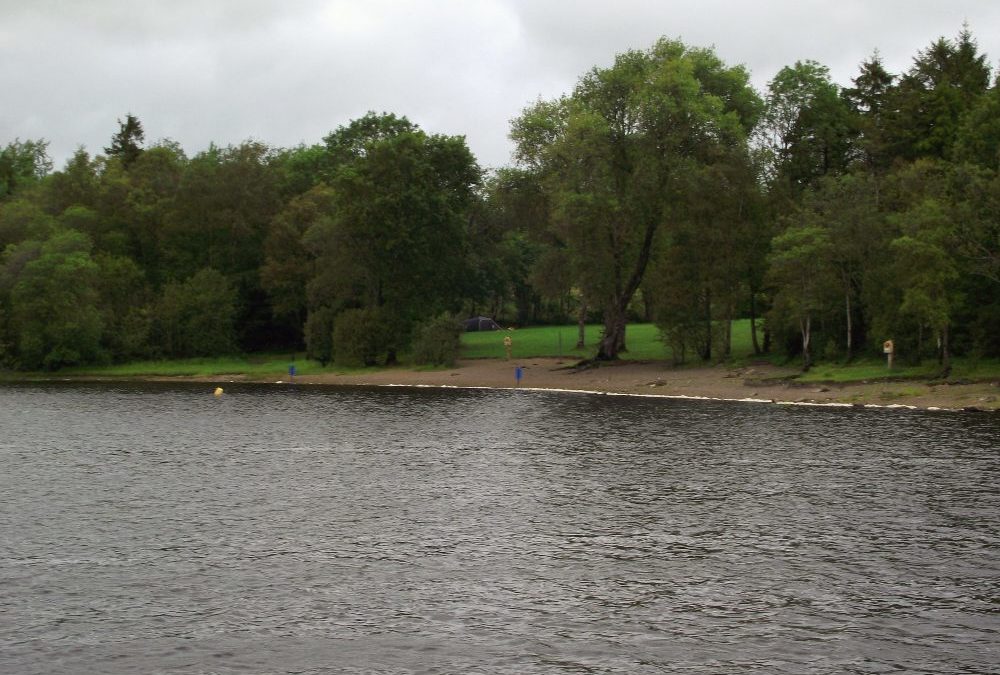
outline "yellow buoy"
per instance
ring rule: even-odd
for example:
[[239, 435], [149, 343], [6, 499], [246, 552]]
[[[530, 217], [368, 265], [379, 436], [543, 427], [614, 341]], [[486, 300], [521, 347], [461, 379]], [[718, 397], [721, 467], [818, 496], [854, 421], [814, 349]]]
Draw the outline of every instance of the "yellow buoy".
[[223, 388], [219, 387], [216, 387], [214, 391], [214, 396], [216, 397], [220, 397], [224, 392]]

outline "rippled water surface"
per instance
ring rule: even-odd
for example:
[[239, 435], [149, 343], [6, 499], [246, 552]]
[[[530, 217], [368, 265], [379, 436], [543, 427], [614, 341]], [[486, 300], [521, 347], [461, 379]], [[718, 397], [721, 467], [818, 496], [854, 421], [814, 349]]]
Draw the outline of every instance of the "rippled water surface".
[[44, 385], [0, 386], [0, 673], [884, 673], [980, 673], [1000, 671], [1000, 422], [996, 415], [804, 408], [509, 391], [284, 388], [231, 385], [224, 397], [213, 399], [210, 385]]

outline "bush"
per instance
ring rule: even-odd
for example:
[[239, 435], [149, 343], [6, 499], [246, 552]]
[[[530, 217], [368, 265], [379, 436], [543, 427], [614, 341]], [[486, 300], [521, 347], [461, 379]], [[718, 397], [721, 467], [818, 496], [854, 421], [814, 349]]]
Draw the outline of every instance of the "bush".
[[325, 366], [332, 358], [334, 313], [329, 307], [322, 307], [309, 312], [305, 325], [304, 334], [307, 350], [307, 356], [318, 361]]
[[453, 366], [458, 356], [463, 325], [453, 316], [444, 314], [418, 327], [412, 347], [412, 356], [414, 363], [423, 365]]
[[356, 367], [377, 365], [380, 357], [390, 351], [392, 340], [390, 326], [378, 309], [352, 309], [346, 310], [337, 315], [334, 321], [333, 336], [333, 358], [340, 365]]

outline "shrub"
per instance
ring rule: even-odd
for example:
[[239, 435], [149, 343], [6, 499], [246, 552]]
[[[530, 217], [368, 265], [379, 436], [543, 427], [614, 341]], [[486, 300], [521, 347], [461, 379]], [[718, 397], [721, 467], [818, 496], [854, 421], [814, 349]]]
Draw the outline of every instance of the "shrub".
[[390, 350], [392, 340], [389, 324], [377, 308], [346, 310], [337, 315], [334, 321], [333, 336], [333, 358], [338, 364], [346, 366], [372, 366], [377, 364], [380, 358]]
[[450, 366], [454, 365], [459, 353], [461, 335], [463, 331], [463, 325], [453, 316], [444, 314], [418, 327], [412, 347], [412, 357], [415, 364]]
[[334, 313], [329, 307], [322, 307], [309, 312], [305, 325], [304, 334], [307, 350], [307, 356], [318, 361], [325, 366], [332, 358]]

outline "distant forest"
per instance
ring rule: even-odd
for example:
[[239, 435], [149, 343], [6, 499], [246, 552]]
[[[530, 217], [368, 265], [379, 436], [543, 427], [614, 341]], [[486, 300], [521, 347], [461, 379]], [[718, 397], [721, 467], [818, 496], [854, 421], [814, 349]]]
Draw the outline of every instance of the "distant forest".
[[516, 161], [510, 167], [484, 172], [461, 136], [430, 135], [401, 115], [372, 113], [338, 128], [314, 145], [278, 149], [253, 140], [225, 148], [213, 145], [191, 157], [170, 139], [148, 144], [142, 122], [132, 114], [109, 126], [109, 145], [94, 156], [81, 147], [61, 170], [53, 170], [45, 139], [10, 141], [0, 155], [0, 367], [33, 370], [132, 360], [302, 349], [323, 362], [392, 363], [456, 318], [486, 314], [508, 325], [602, 321], [604, 330], [594, 358], [612, 360], [627, 348], [626, 323], [655, 321], [676, 360], [717, 360], [728, 356], [732, 320], [752, 319], [755, 350], [784, 352], [807, 366], [815, 359], [845, 360], [881, 351], [883, 340], [893, 339], [901, 360], [938, 359], [946, 372], [952, 355], [1000, 357], [1000, 87], [973, 36], [965, 29], [918, 52], [906, 73], [888, 73], [877, 53], [861, 63], [849, 87], [832, 82], [825, 65], [799, 61], [778, 71], [763, 93], [754, 90], [744, 67], [725, 65], [713, 51], [665, 39], [646, 50], [620, 53], [609, 67], [593, 68], [563, 97], [531, 103], [511, 125]]

